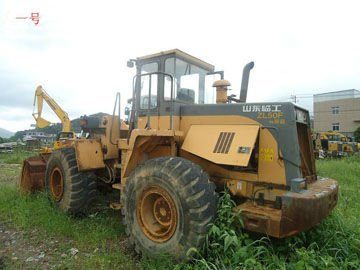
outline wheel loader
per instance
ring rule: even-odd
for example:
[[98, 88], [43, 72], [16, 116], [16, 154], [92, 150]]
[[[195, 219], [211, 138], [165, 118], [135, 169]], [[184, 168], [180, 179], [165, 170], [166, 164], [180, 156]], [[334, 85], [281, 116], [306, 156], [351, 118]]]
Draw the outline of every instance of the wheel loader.
[[322, 150], [325, 154], [325, 156], [330, 157], [342, 157], [351, 156], [358, 153], [359, 151], [358, 143], [352, 141], [347, 137], [339, 132], [331, 131], [321, 132], [315, 134], [319, 139], [320, 143], [315, 143], [315, 151], [318, 151]]
[[338, 184], [335, 180], [317, 176], [315, 166], [310, 128], [310, 119], [308, 111], [294, 103], [284, 102], [246, 103], [246, 98], [250, 71], [254, 65], [252, 61], [244, 67], [239, 98], [228, 94], [229, 81], [224, 80], [224, 72], [215, 70], [214, 66], [182, 51], [175, 49], [129, 60], [128, 67], [136, 67], [128, 122], [121, 121], [120, 116], [115, 114], [116, 106], [120, 107], [119, 99], [115, 102], [114, 115], [101, 118], [83, 117], [80, 125], [89, 136], [74, 141], [73, 145], [53, 152], [47, 162], [45, 176], [45, 189], [53, 205], [65, 213], [74, 215], [86, 213], [95, 197], [97, 182], [102, 181], [119, 190], [120, 199], [115, 208], [121, 209], [127, 234], [136, 251], [144, 255], [152, 256], [163, 253], [169, 254], [177, 258], [185, 258], [188, 248], [201, 245], [215, 216], [219, 191], [228, 189], [237, 205], [233, 210], [241, 213], [246, 230], [278, 238], [288, 237], [309, 229], [328, 216], [337, 203], [338, 195]]

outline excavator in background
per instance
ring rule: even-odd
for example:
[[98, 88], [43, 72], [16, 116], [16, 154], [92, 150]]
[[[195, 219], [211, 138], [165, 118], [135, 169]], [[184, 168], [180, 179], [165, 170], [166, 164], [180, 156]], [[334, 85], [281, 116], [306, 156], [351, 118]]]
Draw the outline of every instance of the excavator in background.
[[71, 139], [75, 139], [75, 134], [72, 130], [71, 123], [67, 113], [60, 107], [54, 99], [50, 97], [40, 84], [37, 88], [35, 92], [34, 103], [34, 108], [37, 107], [37, 111], [32, 114], [36, 122], [36, 128], [44, 128], [50, 125], [52, 123], [42, 117], [43, 103], [45, 101], [57, 116], [60, 120], [62, 125], [62, 131], [57, 134], [57, 137], [54, 143], [53, 149], [57, 149], [69, 146], [71, 143]]
[[45, 101], [61, 121], [62, 127], [62, 131], [58, 133], [56, 139], [52, 148], [45, 147], [41, 148], [39, 155], [31, 157], [23, 161], [22, 174], [20, 181], [20, 186], [23, 191], [34, 191], [43, 189], [44, 185], [44, 174], [48, 157], [55, 150], [67, 147], [70, 147], [76, 137], [74, 132], [72, 131], [71, 122], [66, 112], [59, 106], [55, 100], [48, 95], [41, 85], [36, 88], [34, 100], [34, 108], [38, 109], [32, 114], [36, 122], [36, 128], [44, 128], [50, 125], [52, 123], [42, 117], [43, 106]]

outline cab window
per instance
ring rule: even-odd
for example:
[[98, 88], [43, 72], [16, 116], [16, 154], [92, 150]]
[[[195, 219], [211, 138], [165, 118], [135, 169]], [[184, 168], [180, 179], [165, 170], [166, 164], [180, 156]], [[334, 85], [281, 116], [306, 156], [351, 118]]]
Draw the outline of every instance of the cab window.
[[[204, 83], [206, 72], [205, 70], [177, 58], [172, 57], [165, 60], [165, 72], [170, 74], [174, 76], [174, 90], [173, 97], [174, 99], [188, 103], [204, 103]], [[164, 100], [170, 100], [171, 96], [171, 81], [169, 77], [165, 76], [164, 81]]]
[[[150, 104], [150, 109], [156, 108], [157, 106], [157, 102], [158, 80], [158, 75], [156, 74], [151, 74], [153, 75], [145, 76], [141, 76], [140, 79], [141, 86], [140, 97], [140, 109], [148, 109], [149, 107], [149, 102]], [[142, 65], [141, 70], [141, 75], [159, 71], [158, 70], [158, 63], [154, 62], [155, 63], [150, 63]]]

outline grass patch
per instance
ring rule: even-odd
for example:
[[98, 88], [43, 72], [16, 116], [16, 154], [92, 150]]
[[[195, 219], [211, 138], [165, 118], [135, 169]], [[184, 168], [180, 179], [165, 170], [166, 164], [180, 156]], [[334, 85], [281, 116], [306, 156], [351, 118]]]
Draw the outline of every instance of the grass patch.
[[51, 207], [44, 193], [20, 196], [16, 187], [12, 185], [3, 185], [0, 190], [0, 219], [11, 222], [26, 232], [37, 230], [37, 235], [40, 242], [45, 239], [52, 238], [58, 239], [63, 244], [58, 247], [59, 254], [68, 254], [69, 249], [74, 247], [79, 250], [79, 254], [76, 258], [69, 256], [62, 258], [58, 269], [82, 269], [87, 268], [112, 269], [134, 269], [134, 262], [121, 250], [121, 243], [124, 239], [124, 229], [121, 223], [119, 212], [109, 209], [105, 209], [99, 212], [95, 212], [88, 217], [84, 218], [72, 218], [63, 214]]
[[12, 152], [6, 153], [0, 153], [0, 163], [13, 164], [22, 164], [23, 160], [31, 156], [34, 156], [38, 154], [37, 152], [33, 151], [26, 151], [18, 149], [16, 149]]
[[[221, 200], [217, 218], [208, 235], [206, 243], [198, 250], [193, 250], [195, 257], [191, 262], [176, 264], [165, 258], [151, 259], [142, 259], [136, 262], [123, 247], [125, 236], [119, 212], [104, 208], [85, 218], [71, 218], [54, 210], [43, 193], [31, 195], [20, 195], [14, 183], [10, 181], [0, 181], [0, 220], [6, 220], [25, 231], [30, 232], [36, 228], [39, 242], [55, 238], [59, 240], [58, 253], [68, 254], [70, 248], [74, 247], [80, 250], [77, 259], [69, 255], [54, 262], [57, 269], [164, 269], [282, 269], [360, 269], [360, 214], [359, 191], [360, 157], [352, 157], [347, 159], [335, 160], [323, 160], [317, 162], [318, 174], [336, 179], [340, 185], [340, 195], [338, 205], [330, 216], [319, 225], [307, 232], [282, 240], [271, 239], [266, 237], [256, 237], [243, 232], [239, 226], [235, 226], [233, 221], [240, 222], [238, 215], [231, 211], [233, 203], [229, 195], [225, 193]], [[9, 167], [0, 167], [1, 173], [11, 179], [20, 173], [20, 167], [13, 165]], [[15, 156], [8, 159], [6, 163], [23, 159]], [[21, 263], [14, 268], [24, 268]], [[8, 154], [1, 154], [1, 159]]]
[[[59, 243], [56, 249], [52, 263], [56, 269], [132, 269], [136, 268], [134, 261], [126, 255], [123, 249], [124, 235], [124, 228], [121, 222], [121, 216], [119, 211], [115, 211], [108, 208], [106, 199], [100, 196], [95, 207], [102, 209], [94, 210], [88, 217], [82, 218], [73, 218], [65, 215], [54, 209], [50, 204], [45, 194], [41, 193], [27, 195], [21, 194], [16, 186], [16, 182], [20, 173], [20, 165], [10, 164], [0, 164], [1, 175], [0, 188], [0, 221], [6, 222], [14, 225], [21, 230], [25, 232], [25, 235], [32, 235], [35, 229], [36, 238], [29, 239], [32, 245], [38, 245], [46, 243], [47, 239], [57, 239]], [[29, 267], [27, 262], [11, 262], [13, 269], [21, 269]], [[29, 156], [26, 154], [19, 155], [10, 153], [8, 154], [13, 156], [6, 160], [8, 162], [20, 159], [20, 156]], [[68, 255], [71, 248], [75, 248], [79, 250], [78, 256]], [[65, 254], [66, 256], [60, 257]]]

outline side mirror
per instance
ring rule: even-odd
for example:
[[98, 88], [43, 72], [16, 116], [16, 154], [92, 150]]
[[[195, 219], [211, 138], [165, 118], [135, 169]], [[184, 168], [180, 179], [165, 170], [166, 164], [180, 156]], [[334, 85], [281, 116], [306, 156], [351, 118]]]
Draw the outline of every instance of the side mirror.
[[130, 111], [129, 107], [125, 107], [125, 115], [128, 116], [129, 116], [130, 112]]
[[132, 68], [134, 67], [134, 63], [130, 60], [128, 61], [127, 62], [127, 67]]
[[127, 67], [132, 68], [134, 67], [134, 61], [135, 60], [131, 59], [127, 61]]

